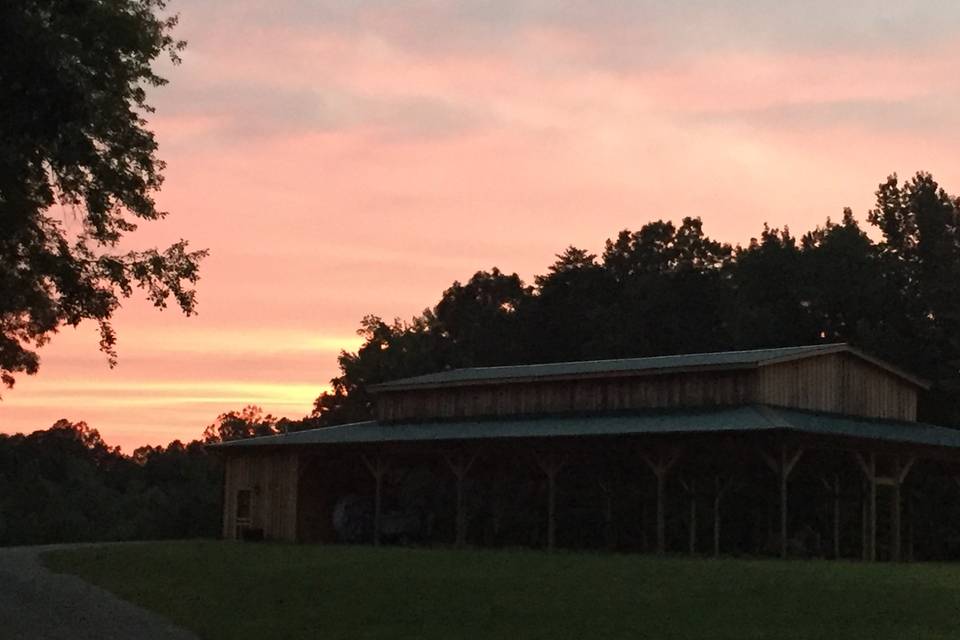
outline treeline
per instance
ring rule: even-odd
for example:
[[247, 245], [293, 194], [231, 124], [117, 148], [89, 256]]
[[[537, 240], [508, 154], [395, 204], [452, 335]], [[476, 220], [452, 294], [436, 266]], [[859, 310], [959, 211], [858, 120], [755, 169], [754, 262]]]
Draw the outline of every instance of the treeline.
[[141, 446], [128, 455], [104, 441], [98, 431], [85, 423], [61, 419], [46, 429], [27, 434], [0, 434], [0, 546], [68, 542], [215, 537], [220, 536], [223, 469], [219, 458], [206, 445], [239, 438], [266, 435], [311, 424], [310, 419], [293, 421], [266, 414], [256, 406], [222, 414], [204, 430], [200, 439], [186, 443], [176, 440], [165, 446]]
[[166, 446], [147, 446], [136, 449], [130, 457], [104, 442], [99, 433], [84, 423], [60, 420], [49, 428], [29, 434], [0, 435], [0, 545], [38, 544], [55, 542], [210, 537], [219, 533], [222, 472], [219, 464], [207, 454], [201, 441], [184, 444], [177, 440]]
[[798, 238], [785, 228], [766, 228], [746, 246], [732, 246], [707, 237], [698, 218], [684, 218], [679, 225], [664, 220], [648, 223], [636, 231], [624, 230], [608, 241], [600, 256], [572, 246], [559, 254], [555, 263], [531, 285], [496, 268], [476, 273], [468, 282], [454, 282], [435, 305], [409, 321], [365, 317], [359, 330], [365, 341], [357, 352], [339, 354], [340, 374], [331, 381], [332, 390], [317, 398], [312, 416], [302, 426], [329, 425], [371, 418], [370, 384], [449, 368], [656, 355], [846, 341], [934, 382], [934, 388], [921, 399], [921, 420], [956, 425], [960, 420], [960, 204], [924, 172], [904, 183], [892, 175], [877, 188], [875, 206], [865, 216], [875, 241], [848, 211]]

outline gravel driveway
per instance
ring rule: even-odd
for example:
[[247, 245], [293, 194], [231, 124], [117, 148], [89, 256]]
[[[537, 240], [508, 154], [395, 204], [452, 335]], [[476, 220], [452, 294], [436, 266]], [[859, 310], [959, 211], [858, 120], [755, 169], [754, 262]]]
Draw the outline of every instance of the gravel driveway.
[[73, 576], [53, 573], [43, 566], [37, 556], [44, 551], [67, 546], [48, 546], [0, 548], [0, 640], [25, 640], [197, 640], [196, 636], [174, 625], [160, 616], [122, 600], [102, 589]]

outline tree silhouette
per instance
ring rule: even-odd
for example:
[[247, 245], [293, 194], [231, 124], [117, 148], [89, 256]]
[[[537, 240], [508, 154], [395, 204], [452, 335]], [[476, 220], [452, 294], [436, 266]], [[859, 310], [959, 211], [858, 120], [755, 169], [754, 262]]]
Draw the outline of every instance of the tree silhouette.
[[100, 347], [114, 363], [116, 336], [110, 321], [120, 302], [138, 287], [155, 306], [166, 307], [171, 300], [189, 315], [197, 305], [192, 287], [198, 280], [198, 264], [206, 251], [190, 251], [183, 239], [167, 248], [125, 252], [119, 248], [141, 221], [155, 221], [166, 214], [155, 206], [153, 195], [162, 183], [163, 162], [156, 155], [157, 144], [144, 116], [152, 110], [146, 99], [146, 88], [167, 82], [153, 72], [151, 64], [162, 54], [177, 62], [182, 43], [171, 35], [177, 18], [162, 16], [166, 0], [72, 0], [20, 0], [0, 4], [0, 193], [0, 381], [12, 387], [15, 373], [35, 374], [40, 363], [36, 352], [62, 324], [75, 325], [90, 319], [100, 326]]
[[269, 414], [264, 414], [261, 408], [253, 405], [249, 405], [238, 411], [232, 411], [219, 415], [215, 422], [205, 428], [202, 436], [203, 442], [208, 444], [224, 442], [232, 440], [271, 435], [278, 433], [277, 424], [278, 420]]

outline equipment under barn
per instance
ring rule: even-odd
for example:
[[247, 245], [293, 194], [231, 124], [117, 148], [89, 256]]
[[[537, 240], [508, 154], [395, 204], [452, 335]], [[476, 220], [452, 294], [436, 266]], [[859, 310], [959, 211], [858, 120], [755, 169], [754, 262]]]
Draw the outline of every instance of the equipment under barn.
[[940, 523], [944, 490], [960, 501], [960, 431], [916, 422], [918, 394], [928, 387], [924, 381], [844, 344], [825, 345], [642, 358], [449, 370], [373, 386], [376, 420], [222, 443], [215, 448], [225, 457], [224, 537], [314, 542], [454, 544], [528, 546], [850, 557], [897, 560], [943, 555]]

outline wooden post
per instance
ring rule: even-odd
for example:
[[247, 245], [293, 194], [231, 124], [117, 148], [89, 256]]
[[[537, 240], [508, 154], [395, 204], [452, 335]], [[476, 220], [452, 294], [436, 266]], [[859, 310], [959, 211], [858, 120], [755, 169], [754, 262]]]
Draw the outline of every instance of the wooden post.
[[714, 543], [714, 557], [720, 556], [720, 537], [721, 523], [720, 508], [722, 497], [732, 485], [732, 479], [722, 483], [719, 474], [715, 478], [715, 489], [713, 507], [713, 511], [714, 521], [713, 525]]
[[900, 459], [899, 456], [895, 456], [893, 461], [892, 474], [893, 481], [890, 494], [891, 504], [891, 549], [890, 560], [893, 562], [901, 562], [902, 547], [901, 500], [901, 483], [899, 478], [901, 469]]
[[804, 451], [798, 448], [795, 452], [789, 453], [786, 445], [781, 445], [778, 459], [761, 450], [761, 454], [773, 472], [779, 476], [780, 494], [780, 555], [782, 559], [786, 559], [788, 555], [788, 483], [789, 477]]
[[869, 515], [867, 501], [867, 494], [866, 483], [862, 481], [861, 486], [861, 560], [865, 561], [869, 561]]
[[679, 481], [690, 498], [689, 529], [689, 555], [696, 555], [697, 529], [696, 478], [692, 478], [689, 483], [682, 479]]
[[877, 489], [876, 464], [876, 454], [871, 452], [867, 459], [859, 452], [854, 452], [854, 456], [866, 478], [868, 487], [868, 495], [865, 513], [867, 530], [865, 539], [864, 560], [871, 562], [876, 561], [876, 541], [877, 525], [876, 521], [877, 513], [876, 503]]
[[456, 521], [455, 546], [461, 548], [465, 545], [467, 525], [466, 511], [464, 503], [464, 485], [465, 479], [476, 459], [476, 453], [468, 459], [462, 454], [455, 455], [447, 454], [443, 457], [451, 471], [456, 476]]
[[832, 537], [833, 555], [834, 559], [840, 559], [840, 482], [839, 475], [835, 474], [831, 482], [826, 478], [820, 478], [825, 487], [831, 494], [833, 506], [833, 532]]
[[664, 554], [666, 549], [665, 532], [665, 474], [657, 474], [657, 491], [656, 496], [657, 500], [656, 509], [656, 528], [657, 547], [656, 552], [659, 554]]
[[878, 484], [890, 485], [891, 489], [891, 547], [890, 560], [898, 563], [902, 557], [901, 487], [915, 461], [915, 457], [910, 457], [902, 462], [900, 456], [894, 456], [891, 475], [884, 477], [878, 476], [876, 470], [876, 455], [872, 452], [867, 459], [857, 451], [854, 455], [869, 484], [869, 531], [866, 559], [875, 562], [877, 554], [876, 542], [877, 532], [877, 512], [876, 501]]
[[547, 547], [548, 551], [552, 551], [555, 547], [555, 528], [556, 479], [559, 473], [566, 464], [566, 456], [562, 455], [545, 455], [535, 454], [537, 463], [540, 468], [547, 476], [548, 486], [548, 507], [547, 530]]
[[907, 562], [913, 562], [915, 558], [914, 555], [914, 530], [913, 507], [913, 492], [909, 491], [908, 490], [906, 500], [906, 518], [907, 522], [906, 559]]
[[608, 550], [614, 549], [615, 545], [613, 529], [613, 488], [612, 483], [605, 478], [601, 477], [598, 481], [599, 486], [604, 495], [603, 513], [604, 521], [604, 539], [605, 545]]
[[651, 456], [643, 452], [641, 455], [655, 476], [657, 483], [657, 489], [656, 493], [657, 499], [657, 554], [664, 554], [666, 548], [665, 533], [665, 483], [667, 474], [674, 467], [680, 456], [680, 451], [676, 449], [668, 453], [660, 452]]
[[382, 496], [382, 479], [388, 468], [388, 466], [378, 454], [372, 461], [365, 455], [361, 455], [362, 459], [375, 480], [374, 522], [373, 541], [374, 546], [379, 546], [380, 542], [381, 526]]
[[835, 559], [840, 559], [841, 555], [841, 542], [840, 538], [841, 532], [840, 520], [841, 498], [841, 492], [839, 475], [836, 475], [833, 496], [833, 546]]
[[867, 503], [865, 512], [867, 531], [864, 548], [864, 559], [868, 562], [875, 562], [877, 558], [877, 454], [871, 453], [866, 459], [859, 451], [855, 451], [853, 455], [867, 479]]
[[901, 509], [901, 487], [915, 461], [913, 457], [908, 458], [905, 463], [901, 463], [900, 457], [895, 455], [892, 478], [891, 507], [891, 561], [900, 562], [902, 558], [902, 532]]

